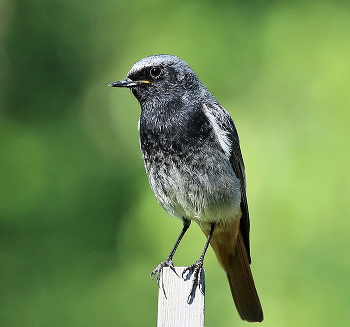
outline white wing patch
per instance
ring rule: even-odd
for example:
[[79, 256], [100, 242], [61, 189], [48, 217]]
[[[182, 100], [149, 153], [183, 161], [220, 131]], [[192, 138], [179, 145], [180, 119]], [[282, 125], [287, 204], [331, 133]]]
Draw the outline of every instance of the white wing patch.
[[140, 120], [139, 118], [137, 125], [137, 130], [140, 131]]
[[214, 111], [209, 109], [205, 104], [204, 106], [204, 112], [206, 116], [209, 120], [217, 137], [219, 143], [225, 154], [229, 159], [231, 154], [231, 149], [232, 143], [229, 137], [230, 133], [229, 131], [223, 129], [222, 125], [219, 120], [224, 120], [226, 119], [225, 114], [225, 112], [221, 112], [221, 110]]

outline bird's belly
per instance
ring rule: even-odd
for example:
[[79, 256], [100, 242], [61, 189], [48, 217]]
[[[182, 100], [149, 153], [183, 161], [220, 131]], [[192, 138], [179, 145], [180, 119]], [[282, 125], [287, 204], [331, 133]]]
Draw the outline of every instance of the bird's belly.
[[221, 161], [214, 164], [210, 159], [205, 163], [198, 163], [199, 166], [193, 165], [189, 169], [189, 165], [183, 162], [179, 165], [172, 160], [168, 160], [159, 165], [146, 165], [146, 169], [151, 187], [158, 201], [168, 213], [181, 219], [184, 218], [201, 222], [221, 222], [240, 219], [241, 215], [240, 203], [241, 199], [240, 186], [240, 182], [236, 177], [229, 161]]

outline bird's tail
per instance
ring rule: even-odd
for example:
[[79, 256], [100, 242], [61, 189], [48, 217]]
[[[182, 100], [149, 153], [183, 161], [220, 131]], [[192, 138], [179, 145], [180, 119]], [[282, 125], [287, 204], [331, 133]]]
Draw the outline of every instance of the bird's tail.
[[246, 250], [244, 245], [242, 236], [239, 230], [239, 224], [235, 224], [236, 226], [233, 225], [231, 230], [226, 228], [220, 230], [219, 226], [218, 231], [214, 233], [210, 242], [220, 264], [226, 272], [233, 299], [241, 319], [250, 322], [261, 322], [263, 319], [263, 313], [259, 298], [256, 290]]

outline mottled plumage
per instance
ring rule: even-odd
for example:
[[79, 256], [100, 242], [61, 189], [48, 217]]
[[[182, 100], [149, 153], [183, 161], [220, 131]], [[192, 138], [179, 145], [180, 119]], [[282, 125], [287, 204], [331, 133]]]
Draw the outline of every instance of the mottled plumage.
[[[168, 259], [159, 265], [153, 273], [160, 275], [163, 267], [172, 264], [172, 257], [182, 237], [192, 220], [199, 225], [207, 237], [228, 277], [233, 297], [242, 319], [249, 321], [262, 321], [263, 317], [261, 306], [255, 288], [249, 265], [250, 261], [249, 244], [249, 217], [246, 193], [244, 165], [240, 149], [238, 135], [234, 124], [229, 114], [199, 80], [197, 76], [187, 63], [175, 56], [167, 55], [156, 55], [141, 59], [131, 68], [125, 80], [114, 82], [110, 86], [128, 86], [141, 104], [141, 114], [139, 124], [141, 151], [151, 187], [158, 201], [168, 213], [184, 221], [184, 228]], [[198, 269], [203, 263], [206, 246], [202, 256], [191, 269]]]

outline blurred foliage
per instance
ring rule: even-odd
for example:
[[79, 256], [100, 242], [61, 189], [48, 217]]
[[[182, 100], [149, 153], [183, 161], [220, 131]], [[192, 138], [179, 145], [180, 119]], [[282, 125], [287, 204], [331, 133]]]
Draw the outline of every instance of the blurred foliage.
[[[159, 53], [176, 54], [188, 62], [215, 96], [233, 115], [239, 132], [248, 175], [248, 193], [252, 223], [252, 267], [265, 312], [266, 326], [348, 326], [350, 322], [350, 255], [350, 201], [350, 144], [350, 4], [345, 1], [203, 1], [33, 0], [0, 0], [0, 258], [0, 325], [6, 327], [37, 326], [155, 326], [157, 287], [147, 275], [168, 253], [181, 227], [181, 222], [167, 217], [152, 195], [143, 168], [138, 146], [137, 122], [139, 113], [137, 101], [127, 91], [106, 88], [108, 83], [123, 78], [133, 63], [144, 56]], [[207, 271], [206, 326], [244, 326], [234, 308], [226, 280], [210, 250], [205, 263]], [[174, 259], [177, 266], [189, 265], [197, 259], [205, 240], [198, 227], [193, 225]]]

